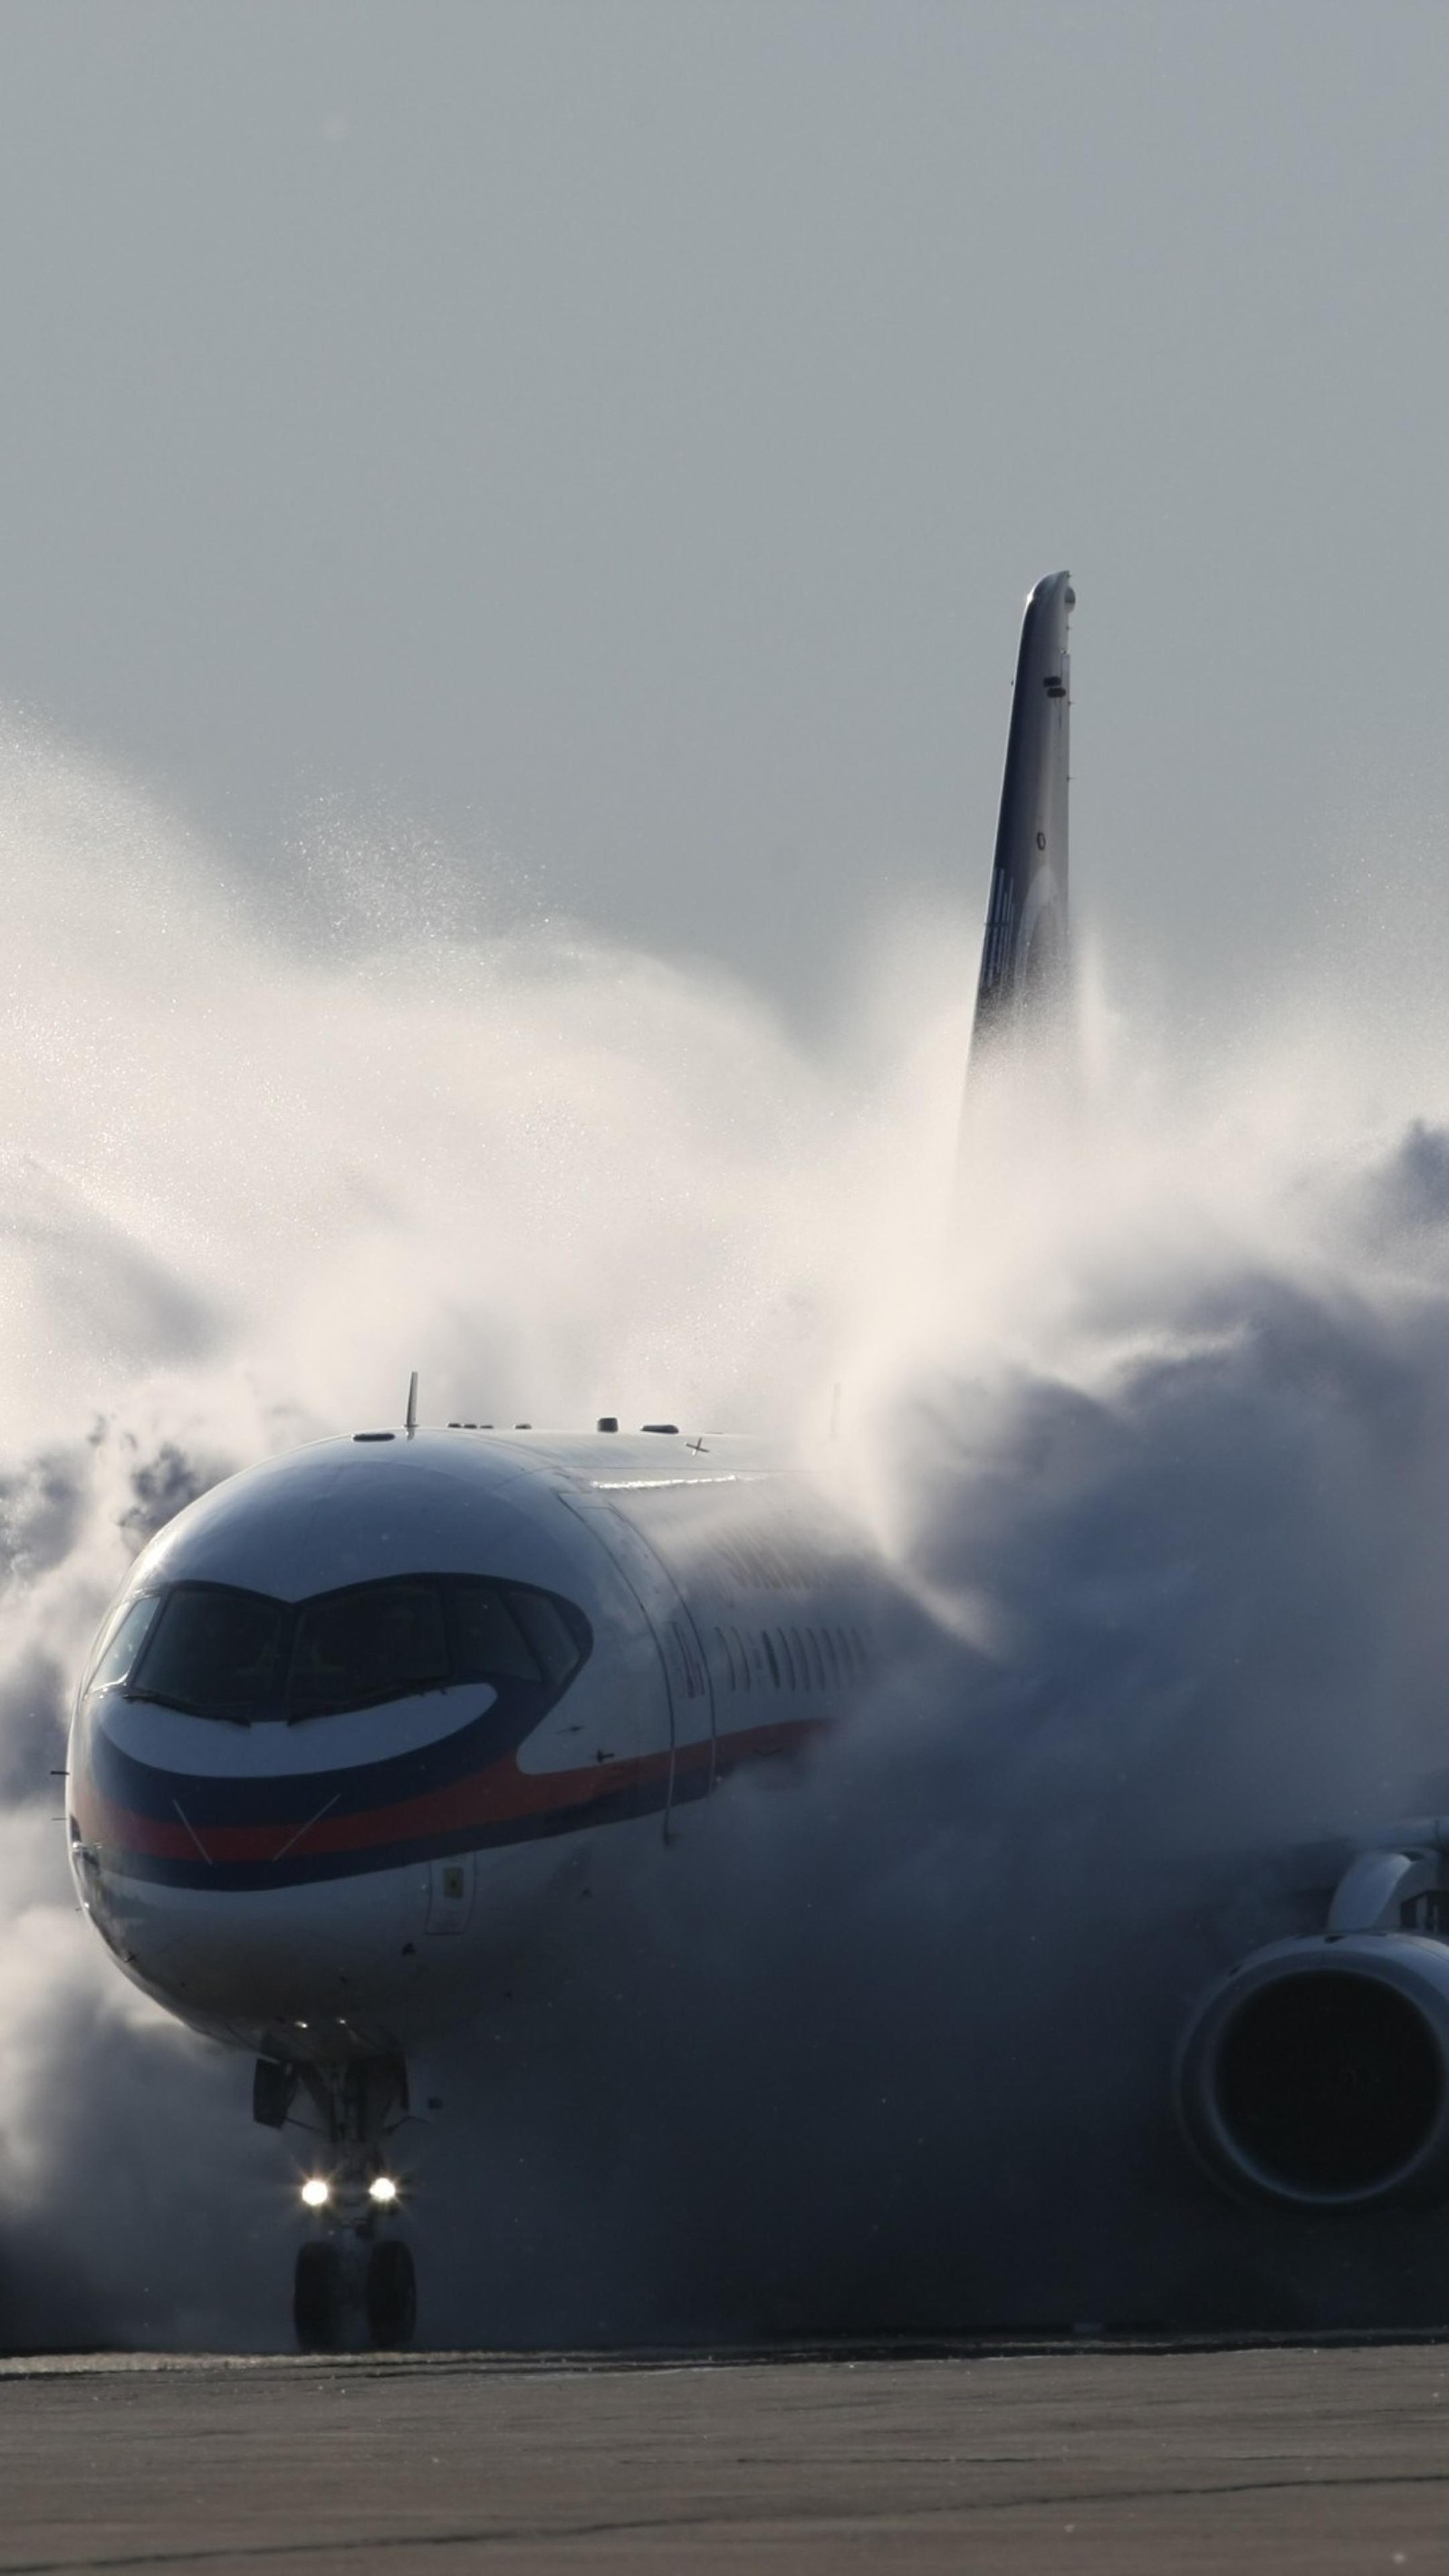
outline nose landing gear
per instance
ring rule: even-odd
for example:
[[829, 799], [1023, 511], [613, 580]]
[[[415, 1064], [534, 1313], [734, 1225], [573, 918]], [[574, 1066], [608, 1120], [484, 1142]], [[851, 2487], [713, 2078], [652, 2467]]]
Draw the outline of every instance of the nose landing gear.
[[416, 2322], [416, 2272], [410, 2247], [402, 2240], [392, 2236], [373, 2243], [369, 2251], [365, 2289], [365, 2307], [373, 2346], [385, 2350], [400, 2350], [411, 2344]]
[[313, 2214], [315, 2233], [297, 2252], [292, 2316], [300, 2349], [308, 2352], [364, 2348], [401, 2349], [411, 2341], [416, 2323], [416, 2279], [411, 2247], [385, 2229], [397, 2209], [397, 2187], [383, 2163], [382, 2140], [408, 2110], [406, 2070], [400, 2059], [359, 2059], [335, 2066], [258, 2061], [254, 2085], [253, 2114], [262, 2124], [281, 2128], [300, 2089], [318, 2114], [327, 2144], [325, 2171], [315, 2172], [302, 2187], [303, 2202]]
[[411, 2248], [395, 2236], [372, 2241], [328, 2235], [311, 2239], [298, 2250], [294, 2282], [293, 2315], [299, 2349], [310, 2353], [355, 2349], [361, 2344], [388, 2351], [404, 2350], [411, 2342], [416, 2322], [416, 2280]]
[[293, 2317], [298, 2348], [305, 2352], [344, 2349], [348, 2340], [345, 2329], [354, 2300], [343, 2247], [329, 2236], [312, 2239], [298, 2249], [294, 2276]]

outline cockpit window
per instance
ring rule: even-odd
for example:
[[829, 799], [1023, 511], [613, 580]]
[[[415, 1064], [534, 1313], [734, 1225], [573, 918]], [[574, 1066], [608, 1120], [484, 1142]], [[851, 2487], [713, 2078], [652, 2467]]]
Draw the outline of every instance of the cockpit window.
[[355, 1710], [458, 1685], [523, 1681], [559, 1693], [590, 1649], [588, 1625], [572, 1606], [534, 1588], [469, 1577], [419, 1575], [356, 1585], [293, 1606], [238, 1587], [191, 1583], [137, 1601], [107, 1642], [89, 1687], [124, 1680], [129, 1695], [170, 1705], [196, 1715], [243, 1723], [284, 1719], [289, 1722]]
[[275, 1712], [281, 1692], [283, 1635], [288, 1615], [285, 1606], [264, 1596], [228, 1587], [186, 1584], [166, 1597], [143, 1659], [132, 1674], [133, 1688], [144, 1680], [144, 1696], [199, 1713], [246, 1721]]
[[534, 1681], [544, 1677], [520, 1623], [521, 1594], [506, 1595], [502, 1587], [485, 1581], [465, 1581], [449, 1587], [449, 1607], [455, 1665], [461, 1679], [482, 1679], [502, 1675]]
[[287, 1714], [296, 1717], [358, 1707], [446, 1687], [451, 1675], [439, 1585], [422, 1581], [394, 1581], [353, 1589], [304, 1604], [298, 1615], [287, 1689]]
[[545, 1681], [561, 1690], [582, 1660], [580, 1641], [561, 1604], [546, 1592], [520, 1590], [515, 1596], [515, 1607]]
[[142, 1595], [126, 1602], [114, 1613], [102, 1634], [99, 1651], [85, 1682], [86, 1691], [110, 1686], [125, 1679], [155, 1617], [159, 1604], [155, 1595]]

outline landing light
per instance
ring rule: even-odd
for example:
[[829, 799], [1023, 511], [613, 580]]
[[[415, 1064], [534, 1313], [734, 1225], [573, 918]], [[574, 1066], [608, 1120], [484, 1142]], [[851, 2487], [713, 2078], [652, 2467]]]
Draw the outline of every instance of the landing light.
[[330, 2199], [330, 2186], [326, 2179], [312, 2176], [301, 2185], [301, 2199], [308, 2208], [317, 2209], [324, 2207]]
[[370, 2196], [373, 2201], [381, 2205], [388, 2205], [394, 2203], [398, 2196], [398, 2185], [394, 2179], [384, 2174], [378, 2174], [372, 2180], [369, 2187]]

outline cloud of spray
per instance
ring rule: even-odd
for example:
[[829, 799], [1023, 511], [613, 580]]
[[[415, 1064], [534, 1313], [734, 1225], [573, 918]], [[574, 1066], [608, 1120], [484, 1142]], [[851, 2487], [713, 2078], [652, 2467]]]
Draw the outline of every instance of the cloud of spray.
[[599, 1411], [818, 1432], [845, 1384], [844, 1471], [924, 1620], [859, 1721], [816, 1754], [804, 1782], [738, 1777], [613, 1912], [558, 1906], [526, 1985], [438, 2058], [447, 2114], [414, 2144], [428, 2334], [447, 2341], [952, 2330], [1079, 2318], [1330, 2319], [1439, 2314], [1436, 2219], [1304, 2231], [1228, 2209], [1184, 2168], [1166, 2113], [1172, 2038], [1198, 1984], [1222, 1959], [1297, 1921], [1316, 1843], [1423, 1804], [1448, 1753], [1449, 1595], [1438, 1566], [1449, 1484], [1449, 1131], [1443, 1082], [1365, 1004], [1269, 1018], [1270, 1039], [1167, 1046], [1089, 994], [1082, 1066], [1065, 1092], [1017, 1085], [974, 1117], [958, 1226], [944, 1209], [965, 1037], [963, 942], [902, 938], [836, 1046], [808, 1053], [738, 988], [558, 930], [463, 920], [433, 862], [420, 875], [325, 840], [307, 937], [272, 935], [210, 857], [133, 791], [18, 733], [0, 760], [0, 830], [16, 895], [0, 975], [0, 1065], [10, 1115], [0, 1193], [0, 1287], [9, 1397], [0, 1472], [0, 2278], [12, 2337], [261, 2343], [285, 2336], [288, 2153], [246, 2120], [248, 2066], [186, 2038], [132, 1995], [74, 1913], [52, 1814], [67, 1690], [98, 1612], [148, 1531], [235, 1463], [361, 1419], [395, 1419], [414, 1364], [432, 1416], [586, 1423]]
[[686, 1829], [689, 1866], [610, 1946], [560, 1962], [562, 2000], [540, 2040], [537, 2011], [496, 2012], [470, 2069], [441, 2208], [466, 2207], [477, 2274], [462, 2273], [446, 2329], [461, 2333], [480, 2279], [506, 2333], [912, 2333], [1094, 2321], [1187, 2325], [1421, 2322], [1443, 2318], [1449, 2235], [1436, 2214], [1335, 2226], [1231, 2209], [1187, 2167], [1168, 2113], [1174, 2040], [1207, 1977], [1262, 1940], [1320, 1922], [1338, 1843], [1445, 1800], [1449, 1621], [1441, 1558], [1449, 1495], [1449, 1137], [1421, 1120], [1357, 1114], [1343, 1065], [1307, 1031], [1192, 1080], [1097, 1031], [1079, 1110], [1032, 1082], [975, 1123], [960, 1245], [938, 1288], [907, 1280], [854, 1318], [863, 1412], [852, 1460], [859, 1495], [931, 1624], [857, 1725], [818, 1753], [807, 1797], [744, 1779]]

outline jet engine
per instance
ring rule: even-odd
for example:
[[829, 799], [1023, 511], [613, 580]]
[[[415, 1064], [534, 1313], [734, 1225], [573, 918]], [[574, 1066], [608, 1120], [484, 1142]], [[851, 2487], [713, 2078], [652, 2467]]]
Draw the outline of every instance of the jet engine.
[[1340, 1883], [1322, 1934], [1276, 1941], [1239, 1964], [1206, 1995], [1187, 2031], [1177, 2069], [1177, 2111], [1189, 2144], [1212, 2177], [1231, 2192], [1303, 2211], [1350, 2215], [1396, 2204], [1421, 2206], [1449, 2197], [1449, 1941], [1436, 1936], [1443, 1918], [1441, 1819], [1435, 1819], [1417, 1848], [1359, 1853]]

